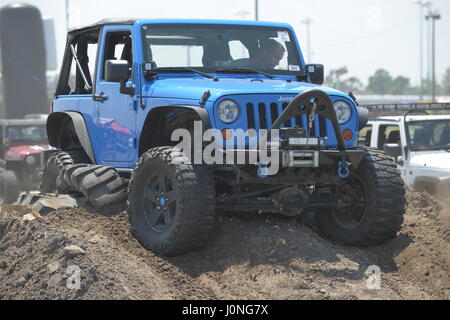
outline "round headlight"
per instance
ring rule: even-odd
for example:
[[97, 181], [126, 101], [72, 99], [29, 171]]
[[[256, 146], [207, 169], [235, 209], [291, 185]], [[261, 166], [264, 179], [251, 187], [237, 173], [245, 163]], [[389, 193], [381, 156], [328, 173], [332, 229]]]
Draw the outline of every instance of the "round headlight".
[[29, 156], [26, 158], [26, 162], [30, 165], [32, 165], [36, 162], [36, 158], [33, 156]]
[[218, 116], [221, 121], [227, 124], [230, 124], [236, 121], [239, 116], [239, 106], [232, 100], [224, 100], [219, 104], [218, 109]]
[[339, 124], [343, 124], [347, 122], [350, 118], [352, 113], [351, 108], [346, 102], [342, 101], [336, 101], [334, 104], [334, 106]]

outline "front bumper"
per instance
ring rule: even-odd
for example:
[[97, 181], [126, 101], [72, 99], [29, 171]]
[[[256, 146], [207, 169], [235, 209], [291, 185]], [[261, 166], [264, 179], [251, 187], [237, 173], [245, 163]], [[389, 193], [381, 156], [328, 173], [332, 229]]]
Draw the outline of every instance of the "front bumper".
[[[360, 149], [350, 150], [294, 150], [277, 150], [269, 149], [263, 152], [271, 155], [271, 159], [276, 158], [280, 167], [292, 167], [315, 168], [326, 166], [329, 167], [338, 165], [342, 161], [350, 163], [353, 169], [357, 169], [362, 161], [366, 151]], [[266, 162], [264, 158], [261, 158], [261, 150], [231, 149], [219, 149], [220, 157], [224, 159], [224, 163], [236, 165], [251, 165], [260, 166], [261, 164]]]
[[[339, 125], [333, 103], [329, 96], [324, 91], [313, 89], [300, 94], [286, 107], [282, 113], [273, 123], [272, 127], [267, 132], [266, 136], [261, 136], [260, 141], [272, 141], [276, 138], [278, 138], [276, 142], [268, 142], [253, 149], [220, 149], [221, 157], [227, 159], [226, 163], [233, 164], [246, 164], [262, 166], [269, 165], [268, 160], [269, 158], [272, 166], [277, 160], [277, 167], [283, 167], [318, 168], [324, 166], [337, 166], [346, 171], [347, 167], [357, 168], [363, 159], [365, 152], [364, 150], [351, 150], [347, 149]], [[316, 114], [328, 119], [331, 123], [337, 140], [337, 145], [336, 149], [325, 149], [320, 137], [308, 136], [305, 128], [281, 128], [282, 124], [288, 122], [290, 118], [294, 118], [307, 115], [312, 122]], [[266, 157], [269, 153], [272, 156]]]

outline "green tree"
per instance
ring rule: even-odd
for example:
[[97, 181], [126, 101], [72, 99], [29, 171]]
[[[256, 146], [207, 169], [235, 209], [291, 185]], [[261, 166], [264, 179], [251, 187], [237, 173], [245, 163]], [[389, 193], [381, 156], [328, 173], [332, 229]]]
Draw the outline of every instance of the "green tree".
[[392, 94], [396, 94], [401, 95], [408, 94], [410, 91], [410, 79], [403, 76], [397, 76], [392, 82], [392, 86], [389, 93]]
[[346, 91], [350, 91], [354, 93], [362, 93], [364, 90], [364, 86], [360, 79], [356, 77], [351, 77], [345, 80], [344, 81], [344, 86], [346, 87]]
[[346, 93], [352, 91], [350, 92], [357, 93], [363, 93], [364, 91], [364, 86], [360, 79], [356, 77], [350, 77], [345, 79], [341, 79], [340, 76], [333, 72], [331, 72], [326, 76], [324, 84], [329, 87], [334, 88]]
[[335, 78], [332, 74], [329, 74], [325, 77], [324, 84], [325, 85], [332, 88], [336, 88], [337, 86], [337, 82]]
[[379, 69], [370, 77], [369, 78], [369, 82], [367, 87], [367, 91], [374, 94], [389, 94], [391, 91], [393, 84], [393, 80], [389, 72], [383, 69]]

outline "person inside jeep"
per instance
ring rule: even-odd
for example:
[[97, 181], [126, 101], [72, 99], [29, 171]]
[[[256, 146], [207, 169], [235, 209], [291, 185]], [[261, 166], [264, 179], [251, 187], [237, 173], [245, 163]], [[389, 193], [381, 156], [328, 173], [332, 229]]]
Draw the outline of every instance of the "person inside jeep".
[[277, 41], [273, 39], [267, 39], [261, 43], [260, 48], [256, 56], [249, 59], [244, 59], [236, 60], [232, 63], [233, 67], [250, 67], [260, 69], [275, 69], [283, 58], [286, 51], [284, 47]]
[[412, 122], [408, 123], [408, 128], [413, 152], [414, 151], [444, 150], [450, 150], [450, 120], [430, 120], [428, 121], [420, 121]]

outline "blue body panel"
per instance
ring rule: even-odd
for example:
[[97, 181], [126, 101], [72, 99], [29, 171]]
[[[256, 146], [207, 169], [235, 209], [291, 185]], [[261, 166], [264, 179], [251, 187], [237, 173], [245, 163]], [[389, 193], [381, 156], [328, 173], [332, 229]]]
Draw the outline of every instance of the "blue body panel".
[[[103, 102], [96, 102], [95, 106], [97, 113], [97, 117], [95, 120], [95, 128], [97, 135], [102, 141], [100, 147], [97, 151], [103, 161], [108, 162], [131, 162], [136, 160], [136, 154], [134, 146], [136, 137], [136, 123], [135, 98], [128, 95], [120, 93], [120, 83], [107, 82], [103, 80], [103, 62], [97, 66], [95, 93], [99, 95], [105, 95], [109, 98]], [[105, 43], [108, 33], [112, 31], [130, 31], [133, 38], [132, 28], [129, 26], [105, 26], [103, 30], [101, 37], [100, 43]], [[99, 45], [99, 57], [104, 57], [105, 53], [105, 46]], [[133, 82], [129, 81], [128, 86]]]
[[[355, 103], [345, 94], [334, 89], [298, 81], [294, 76], [284, 75], [276, 76], [274, 80], [258, 74], [218, 74], [219, 81], [214, 81], [195, 74], [184, 73], [178, 74], [159, 74], [153, 81], [148, 81], [141, 77], [140, 67], [143, 62], [141, 29], [143, 25], [184, 23], [197, 24], [220, 24], [277, 27], [289, 29], [294, 36], [295, 44], [300, 55], [300, 60], [303, 68], [305, 63], [299, 45], [292, 27], [286, 24], [278, 23], [247, 21], [159, 19], [161, 20], [139, 20], [132, 25], [104, 26], [101, 31], [98, 56], [101, 62], [104, 55], [104, 43], [108, 32], [116, 30], [130, 30], [133, 41], [133, 78], [126, 86], [134, 85], [136, 90], [135, 95], [131, 96], [119, 93], [119, 83], [103, 82], [103, 63], [97, 63], [94, 93], [109, 96], [105, 102], [95, 102], [91, 95], [66, 95], [56, 97], [53, 106], [53, 111], [75, 111], [81, 113], [86, 124], [97, 163], [122, 168], [133, 168], [138, 158], [138, 148], [142, 130], [148, 113], [155, 107], [175, 105], [186, 105], [200, 107], [199, 102], [207, 89], [212, 94], [203, 106], [208, 112], [212, 128], [221, 130], [226, 128], [247, 130], [249, 121], [246, 106], [249, 102], [255, 105], [264, 104], [267, 109], [267, 127], [274, 121], [273, 115], [270, 111], [270, 105], [276, 103], [278, 115], [281, 114], [283, 102], [288, 101], [303, 91], [313, 88], [318, 88], [330, 95], [333, 101], [345, 100], [352, 107], [352, 115], [349, 121], [341, 126], [342, 130], [350, 129], [354, 132], [353, 139], [346, 142], [347, 146], [355, 146], [359, 121]], [[240, 105], [241, 110], [240, 115], [236, 122], [230, 125], [226, 125], [220, 121], [217, 115], [217, 106], [223, 99], [232, 99]], [[327, 148], [336, 148], [337, 142], [329, 120], [325, 120], [327, 139], [322, 139]], [[255, 129], [260, 129], [259, 113], [254, 111]], [[144, 110], [139, 107], [140, 91], [146, 107]], [[319, 134], [319, 119], [315, 119], [316, 134]], [[306, 117], [301, 124], [292, 122], [292, 125], [306, 126]]]

